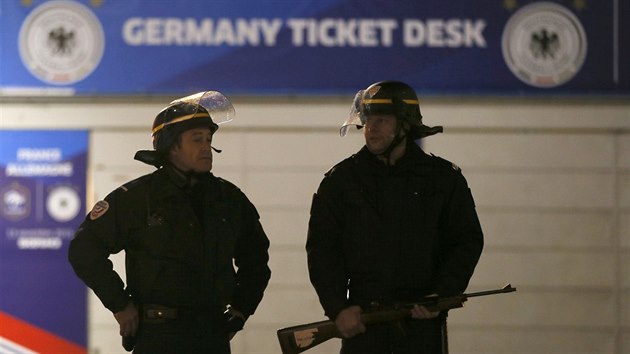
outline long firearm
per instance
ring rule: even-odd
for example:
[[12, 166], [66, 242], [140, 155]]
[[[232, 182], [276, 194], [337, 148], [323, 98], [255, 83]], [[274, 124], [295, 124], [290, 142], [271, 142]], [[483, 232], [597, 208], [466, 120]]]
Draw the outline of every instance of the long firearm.
[[[517, 290], [509, 284], [500, 289], [457, 295], [458, 296], [427, 298], [418, 302], [398, 305], [384, 310], [363, 313], [360, 318], [364, 325], [368, 325], [398, 320], [406, 318], [411, 316], [411, 309], [416, 305], [423, 306], [428, 310], [434, 312], [463, 307], [468, 298], [503, 293], [513, 292]], [[329, 320], [325, 320], [316, 322], [283, 328], [278, 330], [277, 334], [281, 349], [283, 354], [298, 354], [314, 347], [332, 338], [342, 338], [341, 334], [338, 330], [334, 322]]]

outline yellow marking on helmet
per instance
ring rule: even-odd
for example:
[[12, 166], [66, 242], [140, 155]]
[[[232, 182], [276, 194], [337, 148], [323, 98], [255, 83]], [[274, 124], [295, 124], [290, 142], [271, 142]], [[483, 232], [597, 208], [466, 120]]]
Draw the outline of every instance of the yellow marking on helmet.
[[179, 117], [167, 123], [163, 123], [159, 125], [152, 129], [152, 134], [154, 134], [165, 127], [165, 126], [177, 123], [188, 120], [194, 118], [200, 118], [209, 117], [211, 116], [207, 113], [203, 112], [198, 112], [196, 113], [187, 115]]
[[393, 103], [391, 99], [364, 99], [363, 102], [365, 104], [391, 104]]
[[[364, 99], [363, 102], [365, 104], [391, 104], [393, 103], [392, 99]], [[407, 104], [419, 104], [419, 100], [403, 99], [402, 101]]]

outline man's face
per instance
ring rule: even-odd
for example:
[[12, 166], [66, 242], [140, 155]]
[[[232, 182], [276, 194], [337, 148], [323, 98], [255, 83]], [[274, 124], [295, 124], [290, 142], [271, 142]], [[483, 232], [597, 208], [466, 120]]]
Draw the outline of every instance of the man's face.
[[393, 141], [396, 135], [396, 131], [397, 121], [394, 115], [388, 114], [390, 115], [373, 115], [367, 116], [364, 126], [364, 135], [367, 147], [370, 152], [376, 155], [384, 153]]
[[199, 127], [184, 131], [180, 136], [180, 144], [174, 144], [169, 154], [171, 162], [179, 169], [186, 172], [192, 171], [200, 173], [211, 171], [213, 158], [211, 146], [212, 138], [211, 129]]

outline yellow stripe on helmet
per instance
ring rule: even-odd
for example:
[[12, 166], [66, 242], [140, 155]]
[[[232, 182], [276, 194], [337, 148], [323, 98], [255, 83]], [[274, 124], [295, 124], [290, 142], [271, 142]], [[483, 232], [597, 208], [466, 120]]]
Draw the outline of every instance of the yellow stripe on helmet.
[[165, 127], [165, 126], [177, 123], [188, 120], [194, 118], [202, 118], [209, 117], [211, 116], [207, 113], [203, 112], [198, 112], [196, 113], [187, 115], [179, 117], [167, 123], [163, 123], [159, 125], [152, 129], [152, 134], [154, 134]]
[[[393, 104], [393, 103], [392, 99], [364, 99], [362, 104]], [[403, 99], [403, 102], [407, 104], [419, 104], [419, 100]]]
[[365, 104], [391, 104], [394, 102], [390, 99], [364, 99], [363, 102]]

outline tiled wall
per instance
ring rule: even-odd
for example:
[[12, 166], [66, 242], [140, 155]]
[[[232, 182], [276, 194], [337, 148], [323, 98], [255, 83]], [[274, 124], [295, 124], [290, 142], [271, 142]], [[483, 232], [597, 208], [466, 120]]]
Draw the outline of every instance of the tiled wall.
[[[630, 108], [605, 106], [520, 105], [439, 102], [423, 106], [424, 115], [447, 126], [445, 134], [427, 138], [425, 149], [452, 161], [461, 167], [471, 186], [486, 237], [486, 247], [468, 290], [475, 291], [499, 287], [510, 281], [519, 290], [515, 293], [473, 299], [462, 309], [453, 310], [449, 316], [450, 353], [543, 353], [548, 354], [599, 353], [622, 354], [630, 351]], [[310, 200], [324, 172], [339, 160], [359, 149], [362, 144], [361, 133], [355, 132], [344, 138], [337, 136], [338, 125], [345, 119], [346, 102], [327, 107], [307, 102], [286, 104], [245, 104], [241, 110], [242, 121], [222, 127], [213, 143], [225, 152], [215, 156], [215, 173], [239, 185], [256, 205], [271, 241], [272, 280], [259, 309], [233, 343], [233, 353], [280, 353], [275, 333], [277, 328], [325, 319], [308, 280], [304, 248]], [[121, 184], [152, 169], [131, 159], [137, 149], [150, 147], [145, 120], [129, 123], [115, 114], [97, 113], [111, 118], [110, 123], [92, 124], [91, 166], [92, 203]], [[114, 319], [92, 295], [90, 301], [90, 346], [93, 353], [123, 353]], [[338, 353], [339, 340], [332, 340], [306, 353]], [[122, 274], [122, 255], [115, 255], [113, 260]], [[157, 112], [156, 106], [141, 108], [143, 112]], [[64, 124], [81, 127], [77, 119]], [[80, 116], [71, 108], [70, 115]]]
[[470, 288], [488, 288], [508, 281], [518, 288], [517, 293], [470, 301], [465, 309], [451, 313], [451, 348], [454, 353], [629, 353], [628, 300], [630, 296], [629, 264], [630, 218], [629, 202], [630, 188], [630, 135], [626, 132], [579, 132], [562, 129], [534, 129], [530, 133], [507, 130], [489, 133], [464, 131], [432, 142], [431, 148], [459, 161], [471, 185], [486, 237], [486, 247]]

